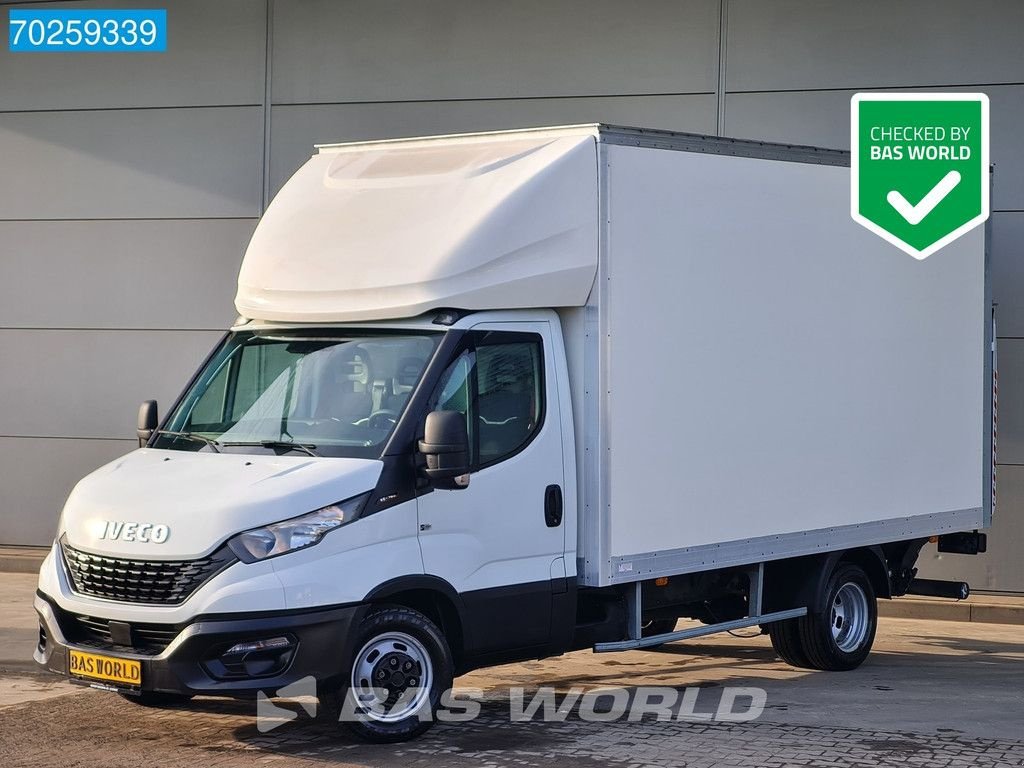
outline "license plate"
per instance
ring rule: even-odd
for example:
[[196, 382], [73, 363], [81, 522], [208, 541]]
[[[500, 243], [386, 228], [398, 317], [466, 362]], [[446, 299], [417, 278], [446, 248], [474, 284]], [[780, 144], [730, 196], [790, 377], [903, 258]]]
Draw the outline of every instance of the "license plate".
[[139, 686], [141, 682], [141, 665], [138, 661], [70, 650], [69, 665], [69, 671], [72, 676], [81, 678], [111, 682], [132, 686]]

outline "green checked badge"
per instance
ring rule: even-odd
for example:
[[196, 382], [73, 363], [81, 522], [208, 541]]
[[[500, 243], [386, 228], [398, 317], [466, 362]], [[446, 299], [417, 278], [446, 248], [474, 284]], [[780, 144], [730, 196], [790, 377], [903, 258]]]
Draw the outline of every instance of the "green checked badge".
[[989, 100], [983, 93], [857, 93], [851, 99], [851, 216], [857, 222], [920, 261], [985, 221], [989, 215]]

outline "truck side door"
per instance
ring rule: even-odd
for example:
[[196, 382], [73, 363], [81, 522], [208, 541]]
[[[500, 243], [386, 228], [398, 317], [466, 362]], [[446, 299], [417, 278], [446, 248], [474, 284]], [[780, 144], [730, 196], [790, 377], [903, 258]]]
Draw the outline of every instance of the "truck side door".
[[565, 534], [561, 505], [563, 478], [562, 435], [550, 327], [547, 322], [511, 322], [476, 325], [436, 388], [429, 410], [455, 410], [466, 414], [473, 466], [469, 488], [454, 490], [437, 489], [418, 498], [419, 536], [425, 572], [446, 579], [461, 595], [466, 613], [465, 644], [468, 654], [483, 656], [548, 645], [551, 636], [552, 590], [563, 590]]

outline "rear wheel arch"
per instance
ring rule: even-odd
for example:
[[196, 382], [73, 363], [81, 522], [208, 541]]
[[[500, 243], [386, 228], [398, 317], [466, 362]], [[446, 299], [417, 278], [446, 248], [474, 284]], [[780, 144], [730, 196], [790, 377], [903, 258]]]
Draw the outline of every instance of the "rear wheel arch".
[[868, 576], [877, 597], [892, 598], [892, 588], [888, 562], [883, 550], [878, 546], [872, 546], [844, 552], [839, 562], [849, 562], [860, 566]]
[[822, 612], [826, 607], [819, 603], [826, 584], [834, 571], [843, 561], [858, 565], [866, 572], [877, 596], [887, 598], [892, 596], [888, 562], [884, 552], [880, 546], [865, 547], [770, 562], [766, 564], [766, 586], [765, 590], [766, 610], [781, 610], [787, 608], [807, 606], [809, 612]]

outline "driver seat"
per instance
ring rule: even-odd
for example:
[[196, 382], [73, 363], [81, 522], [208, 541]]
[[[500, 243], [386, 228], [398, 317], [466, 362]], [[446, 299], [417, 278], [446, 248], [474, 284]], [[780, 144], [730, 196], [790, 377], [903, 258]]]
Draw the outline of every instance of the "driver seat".
[[369, 367], [364, 352], [357, 350], [343, 350], [330, 361], [319, 396], [314, 416], [318, 419], [334, 419], [345, 422], [353, 423], [370, 415], [373, 405], [373, 398], [367, 387], [369, 379]]

